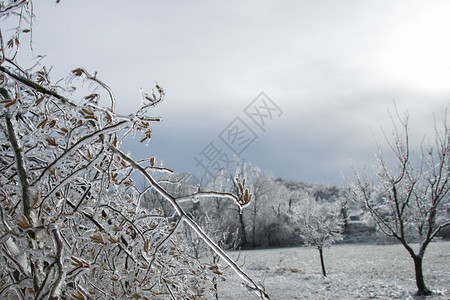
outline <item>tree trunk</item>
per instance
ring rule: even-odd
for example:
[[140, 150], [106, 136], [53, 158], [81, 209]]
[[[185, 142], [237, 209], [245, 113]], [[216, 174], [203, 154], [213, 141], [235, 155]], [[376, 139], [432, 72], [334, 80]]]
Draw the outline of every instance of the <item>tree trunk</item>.
[[239, 214], [240, 230], [242, 238], [241, 245], [241, 246], [246, 247], [248, 242], [247, 241], [247, 237], [246, 233], [244, 219], [242, 210], [241, 212], [240, 210]]
[[[256, 219], [257, 213], [256, 206], [256, 202], [253, 203], [254, 207], [253, 215], [252, 217], [253, 221], [252, 228], [252, 243], [251, 247], [253, 248], [255, 247], [256, 225]], [[252, 200], [255, 201], [255, 200], [256, 199]]]
[[418, 289], [417, 291], [417, 295], [421, 296], [425, 295], [429, 295], [433, 293], [425, 286], [423, 274], [422, 265], [423, 258], [422, 256], [414, 255], [413, 258], [415, 267], [415, 271], [416, 283]]
[[323, 248], [319, 248], [318, 250], [319, 250], [321, 265], [322, 269], [322, 273], [325, 278], [326, 276], [326, 271], [324, 262], [323, 253]]
[[22, 195], [23, 215], [31, 222], [32, 221], [30, 216], [31, 210], [31, 197], [30, 193], [29, 188], [28, 178], [25, 166], [25, 160], [23, 154], [22, 148], [19, 143], [19, 140], [14, 127], [12, 118], [9, 114], [9, 112], [5, 112], [4, 114], [6, 122], [8, 138], [12, 147], [14, 151], [15, 156], [17, 173], [19, 178], [19, 185], [21, 188]]

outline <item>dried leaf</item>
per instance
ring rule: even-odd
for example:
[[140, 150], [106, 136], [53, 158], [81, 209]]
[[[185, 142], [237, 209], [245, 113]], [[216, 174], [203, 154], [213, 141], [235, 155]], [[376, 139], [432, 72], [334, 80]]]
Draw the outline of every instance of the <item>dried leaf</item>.
[[97, 117], [94, 115], [88, 115], [83, 118], [88, 119], [92, 119], [97, 120]]
[[118, 243], [119, 241], [119, 239], [111, 236], [107, 239], [112, 243]]
[[1, 101], [3, 102], [1, 103], [5, 103], [5, 108], [7, 108], [13, 105], [17, 102], [16, 100], [6, 99]]
[[7, 47], [10, 48], [14, 47], [14, 41], [15, 40], [11, 39], [7, 42]]
[[106, 246], [106, 242], [104, 240], [102, 235], [100, 234], [102, 233], [96, 232], [98, 233], [94, 233], [91, 237], [90, 235], [91, 240], [95, 243], [101, 244], [105, 244]]
[[91, 94], [87, 96], [84, 97], [85, 100], [91, 101], [95, 99], [96, 98], [100, 97], [100, 95], [95, 93], [94, 93], [92, 94]]
[[38, 204], [40, 199], [39, 195], [40, 195], [38, 191], [36, 194], [35, 200], [32, 206], [35, 210], [37, 208], [37, 204]]
[[147, 269], [148, 268], [148, 264], [146, 262], [142, 261], [139, 267], [143, 269]]
[[94, 115], [94, 111], [93, 110], [89, 108], [83, 107], [82, 110], [83, 113], [84, 111], [84, 114], [90, 115]]
[[49, 145], [53, 146], [57, 146], [56, 139], [53, 137], [47, 137], [46, 140], [47, 141]]
[[35, 100], [35, 105], [38, 105], [42, 103], [42, 101], [46, 98], [43, 96], [40, 97]]
[[44, 120], [40, 122], [37, 126], [38, 130], [40, 128], [44, 128], [45, 125], [48, 120], [48, 118], [45, 118]]
[[150, 243], [149, 239], [146, 239], [144, 242], [144, 251], [148, 253], [149, 251], [149, 247]]
[[56, 127], [54, 126], [57, 124], [56, 120], [51, 120], [48, 125], [49, 125], [50, 128]]
[[85, 260], [84, 259], [73, 256], [71, 256], [72, 261], [71, 264], [76, 267], [89, 268], [90, 264]]
[[84, 72], [82, 68], [79, 68], [72, 70], [72, 73], [76, 76], [81, 76], [83, 73]]
[[86, 298], [79, 290], [75, 290], [71, 295], [71, 299], [78, 300], [85, 300]]
[[17, 225], [23, 229], [27, 229], [32, 227], [32, 224], [31, 224], [26, 216], [22, 214], [17, 220]]
[[224, 273], [219, 270], [216, 270], [212, 272], [215, 274], [220, 275], [221, 275]]
[[150, 166], [153, 167], [154, 167], [156, 162], [156, 159], [153, 155], [150, 159]]
[[114, 139], [112, 144], [113, 144], [116, 148], [118, 144], [117, 135], [114, 135]]

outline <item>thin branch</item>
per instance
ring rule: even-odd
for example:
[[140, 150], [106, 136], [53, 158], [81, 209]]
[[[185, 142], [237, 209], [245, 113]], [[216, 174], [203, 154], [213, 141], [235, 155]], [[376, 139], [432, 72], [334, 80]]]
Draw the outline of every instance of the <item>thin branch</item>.
[[72, 102], [67, 98], [53, 91], [46, 88], [41, 85], [34, 82], [22, 76], [16, 74], [7, 69], [6, 67], [0, 66], [0, 71], [4, 73], [5, 73], [19, 82], [43, 94], [54, 97], [66, 104], [70, 105], [72, 107], [76, 107], [77, 105]]
[[58, 271], [58, 276], [55, 281], [51, 290], [50, 295], [50, 299], [59, 299], [61, 291], [66, 274], [64, 268], [63, 259], [64, 261], [63, 254], [63, 244], [60, 233], [55, 224], [50, 224], [49, 230], [53, 235], [54, 240], [56, 245], [56, 253], [55, 260]]
[[8, 249], [4, 244], [2, 248], [1, 247], [2, 252], [6, 255], [7, 258], [17, 266], [19, 271], [25, 276], [28, 277], [28, 275], [26, 271], [22, 265], [12, 256]]
[[234, 200], [238, 205], [238, 197], [231, 193], [223, 192], [218, 192], [211, 191], [207, 192], [197, 192], [193, 194], [186, 196], [176, 198], [177, 203], [182, 203], [188, 201], [192, 201], [196, 202], [200, 200], [200, 198], [213, 198], [211, 197], [218, 198], [222, 198]]
[[115, 110], [115, 98], [112, 89], [107, 85], [96, 77], [97, 73], [96, 71], [93, 77], [90, 73], [89, 73], [83, 68], [78, 68], [73, 71], [72, 71], [76, 76], [80, 76], [82, 72], [83, 73], [84, 73], [87, 79], [93, 81], [97, 83], [105, 89], [108, 93], [111, 103], [111, 112], [114, 112]]
[[0, 9], [0, 15], [3, 15], [7, 13], [12, 10], [19, 8], [22, 6], [26, 5], [28, 2], [28, 0], [23, 0], [19, 2], [14, 1], [13, 4], [6, 6], [2, 9]]
[[23, 209], [23, 213], [28, 220], [31, 221], [30, 213], [31, 211], [31, 197], [30, 193], [29, 188], [28, 178], [25, 165], [25, 160], [23, 156], [22, 148], [19, 143], [16, 134], [15, 130], [16, 126], [13, 125], [14, 119], [10, 116], [7, 110], [4, 115], [7, 126], [8, 134], [8, 138], [13, 149], [15, 157], [16, 163], [17, 172], [19, 177], [19, 183], [21, 187], [22, 199]]
[[141, 282], [141, 286], [142, 285], [146, 282], [148, 278], [147, 278], [150, 271], [154, 262], [156, 259], [156, 255], [159, 250], [173, 235], [178, 229], [181, 223], [179, 219], [178, 221], [174, 227], [171, 230], [167, 236], [158, 243], [155, 247], [153, 252], [151, 261], [149, 263], [149, 267], [148, 265], [147, 270]]
[[247, 287], [252, 290], [258, 293], [258, 295], [262, 298], [270, 299], [269, 295], [265, 292], [263, 288], [256, 284], [227, 254], [209, 238], [197, 224], [186, 214], [182, 208], [176, 201], [176, 199], [161, 187], [145, 169], [124, 153], [109, 142], [105, 142], [108, 147], [116, 154], [129, 163], [140, 172], [147, 179], [154, 189], [166, 199], [174, 208], [177, 213], [182, 219], [185, 222], [198, 234], [201, 239], [229, 265], [238, 276], [248, 283]]
[[121, 121], [117, 123], [96, 131], [79, 139], [77, 142], [70, 147], [56, 159], [45, 168], [41, 175], [32, 182], [31, 186], [35, 186], [42, 178], [50, 172], [52, 168], [58, 164], [59, 162], [68, 157], [75, 151], [81, 147], [91, 142], [100, 137], [116, 131], [121, 129], [121, 127], [126, 125], [130, 121]]

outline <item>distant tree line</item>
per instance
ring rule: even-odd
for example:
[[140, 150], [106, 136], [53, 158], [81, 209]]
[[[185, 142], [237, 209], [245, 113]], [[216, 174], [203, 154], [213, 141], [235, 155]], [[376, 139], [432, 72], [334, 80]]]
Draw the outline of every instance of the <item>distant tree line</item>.
[[[307, 203], [314, 202], [327, 203], [339, 206], [339, 218], [345, 226], [348, 222], [348, 213], [350, 208], [345, 197], [345, 191], [344, 187], [298, 182], [275, 177], [268, 171], [264, 171], [248, 162], [241, 162], [234, 171], [222, 169], [216, 175], [214, 179], [204, 186], [200, 186], [197, 181], [189, 182], [189, 175], [176, 174], [167, 177], [165, 188], [178, 197], [199, 189], [203, 191], [213, 190], [227, 193], [240, 192], [236, 178], [245, 178], [247, 187], [251, 194], [251, 201], [245, 209], [241, 209], [225, 198], [212, 197], [205, 201], [183, 204], [186, 210], [197, 218], [207, 218], [215, 220], [215, 226], [225, 231], [237, 233], [237, 241], [232, 244], [236, 247], [242, 249], [295, 246], [301, 245], [305, 243], [300, 234], [301, 226], [292, 212]], [[150, 208], [160, 207], [169, 214], [171, 209], [160, 196], [152, 191], [145, 195], [144, 205]]]
[[[167, 175], [165, 188], [178, 197], [189, 194], [197, 190], [208, 191], [213, 190], [227, 193], [240, 192], [235, 178], [245, 178], [247, 187], [253, 197], [247, 207], [242, 210], [231, 201], [223, 198], [213, 197], [201, 202], [189, 202], [183, 203], [184, 208], [191, 214], [199, 219], [210, 219], [215, 221], [214, 227], [226, 232], [235, 233], [234, 240], [232, 248], [247, 249], [298, 246], [303, 245], [308, 242], [301, 236], [302, 226], [293, 211], [298, 212], [305, 208], [305, 204], [310, 203], [333, 204], [338, 212], [338, 218], [342, 225], [343, 239], [333, 242], [359, 242], [385, 244], [395, 242], [387, 237], [381, 232], [375, 233], [376, 225], [371, 217], [370, 212], [363, 203], [353, 200], [346, 186], [328, 185], [317, 183], [308, 183], [280, 178], [276, 178], [268, 171], [264, 171], [248, 162], [240, 162], [234, 171], [223, 169], [218, 172], [213, 180], [203, 186], [196, 180], [188, 174], [179, 174]], [[149, 208], [159, 207], [167, 213], [171, 213], [171, 207], [159, 196], [152, 191], [144, 196], [143, 204]], [[384, 194], [373, 195], [376, 209], [383, 213], [386, 208], [383, 204]], [[439, 216], [448, 214], [445, 204], [450, 202], [450, 198], [446, 197], [439, 208]], [[412, 237], [417, 229], [408, 226], [407, 234]], [[438, 236], [445, 238], [450, 238], [449, 232], [443, 230]]]

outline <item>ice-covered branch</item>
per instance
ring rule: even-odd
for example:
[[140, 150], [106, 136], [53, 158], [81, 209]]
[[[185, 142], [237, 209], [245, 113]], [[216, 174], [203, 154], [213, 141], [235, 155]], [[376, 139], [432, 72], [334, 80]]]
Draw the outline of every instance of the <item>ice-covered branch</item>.
[[87, 144], [101, 137], [110, 133], [114, 133], [127, 125], [130, 122], [124, 120], [114, 124], [106, 127], [97, 131], [91, 133], [82, 137], [51, 163], [45, 168], [41, 175], [36, 178], [30, 185], [33, 186], [40, 182], [41, 179], [51, 171], [53, 167], [54, 167], [59, 163], [71, 155], [77, 150]]
[[24, 0], [20, 1], [14, 1], [8, 5], [4, 6], [0, 6], [0, 17], [1, 17], [5, 14], [9, 13], [9, 12], [19, 8], [25, 5], [30, 1], [28, 0]]
[[[79, 102], [67, 96], [80, 87], [77, 83], [67, 91], [50, 80], [49, 69], [44, 66], [34, 70], [44, 62], [39, 59], [31, 68], [21, 67], [18, 57], [23, 44], [22, 35], [31, 31], [33, 18], [33, 0], [7, 0], [0, 3], [0, 20], [10, 16], [17, 18], [19, 23], [8, 29], [0, 30], [0, 180], [2, 184], [0, 188], [0, 257], [6, 264], [0, 271], [0, 296], [23, 299], [98, 298], [149, 298], [170, 293], [175, 298], [192, 296], [206, 298], [210, 295], [211, 275], [204, 263], [192, 257], [189, 240], [183, 236], [199, 236], [197, 240], [223, 259], [245, 283], [248, 288], [268, 298], [263, 289], [241, 270], [183, 209], [179, 202], [211, 197], [219, 197], [236, 201], [241, 208], [249, 203], [251, 196], [248, 189], [241, 189], [238, 197], [227, 193], [206, 192], [176, 199], [165, 185], [153, 177], [165, 173], [174, 174], [172, 170], [155, 164], [155, 159], [136, 162], [118, 148], [131, 136], [141, 135], [141, 142], [152, 139], [151, 124], [161, 119], [146, 116], [149, 109], [162, 101], [165, 95], [164, 91], [158, 84], [151, 94], [141, 93], [142, 106], [136, 113], [125, 116], [115, 113], [116, 100], [112, 91], [105, 83], [81, 68], [72, 71], [72, 79], [81, 76], [81, 85], [88, 81], [88, 88], [100, 88], [110, 102], [99, 101], [100, 95], [92, 93]], [[140, 204], [145, 191], [139, 191], [134, 181], [134, 173], [142, 173], [162, 207], [155, 206], [150, 213]], [[7, 41], [2, 34], [9, 34]]]
[[230, 199], [234, 201], [238, 204], [238, 197], [233, 194], [224, 192], [217, 192], [212, 191], [208, 192], [197, 192], [191, 195], [176, 198], [177, 203], [182, 203], [188, 201], [192, 201], [196, 202], [200, 200], [202, 198], [209, 198], [214, 197], [221, 198]]
[[64, 268], [63, 247], [63, 243], [58, 229], [54, 223], [49, 226], [49, 230], [53, 236], [55, 242], [56, 250], [55, 258], [56, 266], [58, 271], [58, 275], [54, 283], [50, 293], [50, 299], [59, 299], [59, 298], [63, 284], [64, 279], [66, 275]]
[[18, 124], [12, 124], [16, 121], [10, 116], [8, 111], [5, 111], [4, 115], [7, 127], [7, 135], [14, 152], [16, 164], [17, 172], [19, 179], [19, 184], [21, 187], [22, 200], [23, 212], [24, 216], [31, 221], [30, 215], [31, 209], [31, 197], [29, 187], [28, 179], [28, 175], [26, 170], [25, 161], [23, 154], [23, 150], [18, 140], [16, 130]]
[[149, 182], [155, 190], [167, 200], [173, 207], [182, 220], [190, 226], [206, 244], [230, 266], [236, 274], [246, 282], [248, 287], [258, 293], [260, 297], [270, 299], [270, 298], [263, 288], [258, 285], [218, 246], [206, 235], [196, 222], [191, 219], [177, 202], [175, 197], [172, 196], [157, 183], [151, 175], [146, 172], [144, 168], [135, 162], [134, 160], [110, 143], [106, 141], [106, 144], [111, 151], [129, 163], [132, 167], [137, 169]]
[[61, 95], [54, 91], [48, 89], [37, 83], [36, 83], [29, 79], [22, 76], [16, 74], [5, 67], [0, 65], [0, 71], [6, 74], [22, 84], [36, 91], [46, 95], [55, 97], [56, 98], [64, 103], [70, 105], [72, 108], [77, 106], [75, 104], [67, 98]]
[[111, 104], [111, 112], [115, 112], [115, 98], [112, 89], [107, 85], [105, 83], [98, 79], [96, 75], [97, 73], [93, 76], [89, 73], [83, 68], [78, 68], [72, 71], [72, 73], [76, 76], [80, 76], [83, 74], [85, 75], [87, 79], [93, 81], [97, 83], [106, 90], [109, 96]]

